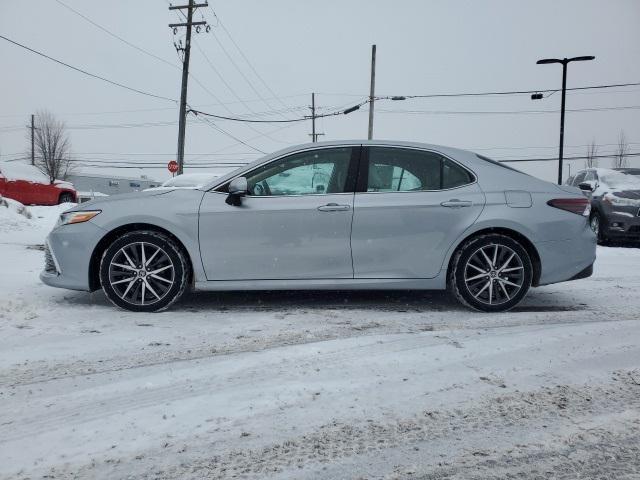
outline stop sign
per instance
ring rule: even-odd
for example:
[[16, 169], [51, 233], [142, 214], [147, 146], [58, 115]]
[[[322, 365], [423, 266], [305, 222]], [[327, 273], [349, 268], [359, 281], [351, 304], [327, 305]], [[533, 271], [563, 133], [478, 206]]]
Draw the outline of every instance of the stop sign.
[[178, 171], [179, 167], [178, 163], [174, 160], [171, 160], [168, 164], [167, 166], [168, 170], [172, 173], [176, 173]]

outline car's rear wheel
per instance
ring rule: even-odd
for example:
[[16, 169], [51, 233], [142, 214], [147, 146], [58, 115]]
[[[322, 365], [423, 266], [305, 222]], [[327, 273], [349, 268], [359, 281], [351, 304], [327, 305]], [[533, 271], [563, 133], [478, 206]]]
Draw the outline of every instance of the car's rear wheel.
[[74, 202], [74, 198], [72, 194], [68, 192], [63, 192], [59, 197], [59, 204], [68, 203], [72, 203]]
[[163, 233], [152, 231], [134, 231], [126, 234], [118, 238], [109, 245], [103, 254], [100, 266], [100, 279], [103, 290], [111, 302], [120, 307], [131, 311], [148, 312], [160, 311], [169, 307], [183, 295], [187, 287], [190, 270], [189, 262], [179, 245], [171, 238]]
[[518, 242], [510, 237], [499, 234], [488, 234], [475, 237], [465, 242], [455, 254], [449, 274], [449, 286], [455, 296], [461, 303], [477, 310], [492, 312], [506, 311], [512, 308], [522, 300], [527, 293], [532, 283], [533, 271], [531, 260], [527, 250]]

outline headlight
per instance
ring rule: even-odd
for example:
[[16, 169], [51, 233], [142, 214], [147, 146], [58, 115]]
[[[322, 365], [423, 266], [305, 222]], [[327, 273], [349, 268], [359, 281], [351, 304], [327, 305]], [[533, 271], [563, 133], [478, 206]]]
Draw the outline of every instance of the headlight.
[[77, 211], [69, 212], [61, 214], [57, 223], [56, 226], [60, 226], [69, 224], [82, 223], [90, 220], [99, 214], [102, 210], [94, 210], [90, 211]]
[[627, 206], [636, 207], [640, 206], [640, 200], [636, 199], [627, 198], [619, 197], [615, 195], [611, 194], [606, 194], [603, 200], [613, 205], [620, 206]]

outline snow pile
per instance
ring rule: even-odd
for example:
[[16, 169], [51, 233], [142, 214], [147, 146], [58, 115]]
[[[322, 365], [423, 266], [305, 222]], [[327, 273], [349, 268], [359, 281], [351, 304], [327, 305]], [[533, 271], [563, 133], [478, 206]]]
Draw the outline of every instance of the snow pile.
[[19, 202], [5, 197], [0, 197], [0, 243], [11, 243], [42, 244], [46, 236], [54, 227], [61, 213], [77, 205], [73, 203], [65, 203], [53, 206], [36, 206], [26, 207]]
[[32, 215], [28, 208], [19, 202], [5, 197], [0, 197], [0, 233], [9, 232], [17, 230], [23, 230], [32, 226]]

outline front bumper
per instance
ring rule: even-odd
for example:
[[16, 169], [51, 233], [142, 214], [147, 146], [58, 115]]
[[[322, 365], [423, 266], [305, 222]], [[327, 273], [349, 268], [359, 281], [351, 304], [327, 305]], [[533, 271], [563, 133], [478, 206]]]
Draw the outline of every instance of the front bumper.
[[640, 240], [640, 216], [637, 215], [638, 209], [628, 210], [630, 211], [620, 211], [612, 210], [607, 213], [603, 232], [606, 237], [611, 238], [620, 238]]
[[90, 291], [89, 274], [89, 266], [92, 253], [100, 240], [107, 232], [90, 221], [82, 223], [61, 226], [54, 229], [47, 237], [45, 248], [45, 268], [40, 274], [41, 281], [50, 286], [75, 290]]
[[591, 274], [590, 268], [596, 260], [597, 238], [589, 226], [585, 221], [585, 227], [577, 237], [565, 240], [541, 242], [535, 244], [539, 254], [541, 263], [541, 275], [538, 285], [544, 285], [582, 278]]

